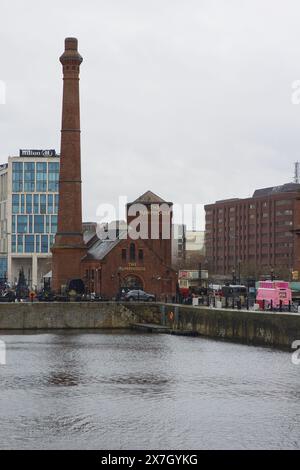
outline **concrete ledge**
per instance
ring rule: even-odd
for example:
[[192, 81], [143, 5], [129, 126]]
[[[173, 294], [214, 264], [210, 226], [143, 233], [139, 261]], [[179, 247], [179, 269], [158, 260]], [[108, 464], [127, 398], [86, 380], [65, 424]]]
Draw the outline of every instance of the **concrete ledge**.
[[171, 306], [167, 305], [165, 308], [165, 315], [167, 324], [171, 323], [169, 317], [170, 312], [175, 313], [174, 328], [182, 330], [190, 330], [204, 336], [229, 340], [249, 344], [278, 347], [279, 348], [290, 349], [293, 341], [300, 339], [300, 315], [292, 313], [280, 313], [249, 311], [241, 310], [215, 309], [206, 307], [178, 306], [175, 305]]
[[0, 303], [0, 330], [11, 330], [58, 329], [89, 329], [96, 328], [100, 329], [123, 328], [128, 328], [132, 322], [145, 321], [153, 321], [160, 322], [160, 310], [158, 304], [136, 304], [109, 302], [98, 303], [84, 302], [65, 303], [57, 302], [49, 303]]
[[155, 303], [104, 302], [100, 303], [55, 303], [0, 303], [0, 330], [40, 330], [63, 329], [112, 329], [129, 328], [134, 323], [142, 323], [163, 325], [173, 330], [185, 332], [192, 332], [199, 335], [250, 344], [290, 349], [294, 340], [300, 340], [300, 315], [291, 313], [278, 313], [214, 309], [206, 307], [195, 307], [184, 305], [178, 305]]

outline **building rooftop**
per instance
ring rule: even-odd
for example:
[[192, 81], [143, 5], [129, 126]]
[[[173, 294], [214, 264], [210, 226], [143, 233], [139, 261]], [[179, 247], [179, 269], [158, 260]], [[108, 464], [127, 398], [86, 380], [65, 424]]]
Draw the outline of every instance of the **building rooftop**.
[[168, 202], [162, 199], [162, 198], [151, 191], [149, 190], [139, 197], [132, 203], [130, 204], [148, 204], [167, 203], [168, 205]]
[[277, 193], [296, 192], [300, 191], [300, 184], [294, 183], [288, 183], [280, 186], [276, 186], [255, 190], [254, 194], [253, 192], [253, 197], [262, 197], [272, 195]]
[[214, 203], [210, 204], [206, 204], [206, 206], [209, 206], [214, 204], [231, 203], [241, 201], [244, 199], [248, 199], [255, 198], [272, 196], [276, 194], [296, 192], [300, 192], [300, 184], [296, 183], [287, 183], [282, 185], [258, 189], [254, 191], [253, 195], [245, 198], [231, 198], [220, 200], [218, 200]]

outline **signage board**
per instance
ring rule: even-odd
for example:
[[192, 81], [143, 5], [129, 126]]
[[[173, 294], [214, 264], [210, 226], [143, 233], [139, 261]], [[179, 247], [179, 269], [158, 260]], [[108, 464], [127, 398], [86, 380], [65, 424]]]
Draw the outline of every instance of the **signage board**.
[[20, 149], [20, 157], [53, 157], [57, 156], [55, 149], [45, 150], [27, 149]]

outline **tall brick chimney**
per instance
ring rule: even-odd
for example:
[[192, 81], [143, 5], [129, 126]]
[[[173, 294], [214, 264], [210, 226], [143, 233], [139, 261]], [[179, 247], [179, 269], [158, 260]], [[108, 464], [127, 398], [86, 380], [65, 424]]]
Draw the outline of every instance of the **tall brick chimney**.
[[55, 238], [55, 243], [52, 249], [53, 256], [52, 265], [52, 289], [56, 292], [61, 292], [61, 285], [66, 285], [70, 279], [81, 279], [81, 261], [86, 252], [85, 246], [83, 241], [82, 224], [81, 165], [80, 120], [79, 81], [80, 66], [83, 60], [78, 51], [78, 42], [76, 38], [66, 38], [65, 43], [65, 51], [60, 58], [63, 68], [63, 98], [61, 144], [61, 154], [59, 188], [58, 231]]

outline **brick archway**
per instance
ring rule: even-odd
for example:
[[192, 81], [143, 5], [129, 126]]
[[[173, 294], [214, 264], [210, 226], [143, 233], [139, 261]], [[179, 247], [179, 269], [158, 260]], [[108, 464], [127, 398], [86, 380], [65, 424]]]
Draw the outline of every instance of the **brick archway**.
[[122, 279], [122, 287], [124, 287], [134, 289], [139, 289], [144, 290], [144, 282], [142, 278], [141, 277], [134, 274], [129, 274]]

